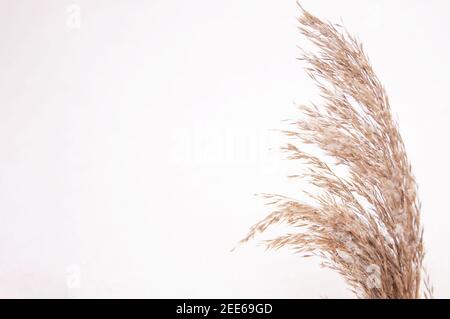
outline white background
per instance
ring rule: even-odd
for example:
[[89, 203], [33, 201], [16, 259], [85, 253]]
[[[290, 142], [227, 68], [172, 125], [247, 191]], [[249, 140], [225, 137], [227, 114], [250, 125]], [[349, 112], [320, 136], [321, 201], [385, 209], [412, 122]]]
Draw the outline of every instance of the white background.
[[[270, 212], [253, 193], [268, 192], [295, 194], [299, 188], [284, 176], [296, 170], [274, 149], [280, 142], [270, 129], [282, 128], [282, 120], [296, 115], [294, 104], [317, 100], [317, 92], [303, 70], [297, 46], [305, 42], [298, 34], [296, 21], [299, 11], [294, 0], [250, 0], [132, 1], [118, 0], [74, 1], [0, 1], [0, 297], [232, 297], [291, 298], [352, 297], [337, 274], [318, 266], [318, 261], [302, 259], [288, 251], [265, 252], [255, 241], [230, 252], [252, 224]], [[362, 40], [376, 70], [388, 91], [420, 186], [427, 253], [426, 262], [438, 297], [450, 297], [450, 214], [448, 201], [450, 112], [449, 107], [450, 62], [448, 1], [305, 1], [301, 3], [318, 17], [341, 22]], [[81, 25], [72, 20], [73, 9], [80, 8]]]

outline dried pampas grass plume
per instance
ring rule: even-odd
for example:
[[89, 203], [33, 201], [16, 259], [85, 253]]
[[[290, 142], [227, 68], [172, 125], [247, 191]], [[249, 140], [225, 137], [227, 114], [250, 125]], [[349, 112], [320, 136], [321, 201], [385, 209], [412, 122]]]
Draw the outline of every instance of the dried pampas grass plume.
[[[302, 52], [301, 60], [307, 63], [307, 71], [320, 90], [323, 101], [322, 105], [300, 106], [302, 118], [291, 122], [292, 128], [283, 132], [293, 141], [282, 148], [291, 160], [297, 160], [306, 164], [307, 172], [292, 177], [306, 180], [320, 191], [316, 195], [306, 193], [311, 203], [280, 195], [263, 194], [275, 209], [271, 214], [251, 228], [247, 236], [240, 242], [246, 242], [272, 225], [282, 222], [295, 227], [296, 231], [265, 242], [268, 248], [290, 247], [304, 256], [320, 256], [324, 265], [340, 273], [356, 296], [362, 298], [410, 298], [431, 297], [432, 291], [431, 284], [422, 277], [424, 252], [420, 216], [420, 205], [417, 195], [417, 188], [399, 131], [391, 113], [388, 96], [372, 68], [361, 44], [341, 26], [323, 22], [300, 7], [302, 12], [299, 19], [300, 31], [316, 48], [317, 52]], [[301, 150], [306, 145], [312, 145], [322, 152], [319, 156]]]

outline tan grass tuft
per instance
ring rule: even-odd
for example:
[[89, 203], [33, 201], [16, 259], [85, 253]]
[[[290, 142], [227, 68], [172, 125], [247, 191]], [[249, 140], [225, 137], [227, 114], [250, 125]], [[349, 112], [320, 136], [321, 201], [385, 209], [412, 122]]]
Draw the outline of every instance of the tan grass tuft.
[[[302, 11], [299, 21], [301, 33], [314, 45], [316, 52], [302, 52], [301, 60], [306, 61], [308, 73], [320, 90], [323, 101], [320, 105], [300, 106], [302, 118], [291, 121], [292, 127], [284, 132], [292, 142], [283, 147], [289, 159], [302, 162], [307, 168], [306, 173], [294, 177], [308, 181], [321, 192], [309, 196], [309, 203], [280, 195], [263, 194], [274, 208], [274, 212], [252, 227], [242, 242], [246, 242], [272, 225], [280, 223], [285, 223], [294, 227], [295, 232], [267, 241], [267, 248], [289, 247], [305, 256], [320, 256], [324, 265], [340, 273], [356, 296], [362, 298], [408, 298], [431, 297], [432, 291], [429, 281], [422, 278], [424, 251], [420, 218], [420, 205], [417, 194], [417, 188], [399, 131], [391, 113], [388, 96], [372, 68], [361, 44], [341, 26], [323, 22], [300, 7]], [[311, 145], [322, 151], [318, 156], [302, 150], [303, 145]]]

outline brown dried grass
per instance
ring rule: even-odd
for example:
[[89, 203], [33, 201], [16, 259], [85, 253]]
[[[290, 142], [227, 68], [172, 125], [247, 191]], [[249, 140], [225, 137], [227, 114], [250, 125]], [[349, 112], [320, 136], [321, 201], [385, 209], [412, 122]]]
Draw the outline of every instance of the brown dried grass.
[[[320, 190], [317, 194], [306, 194], [312, 203], [274, 194], [263, 194], [275, 211], [252, 227], [242, 242], [246, 242], [272, 225], [282, 223], [295, 227], [296, 231], [265, 242], [268, 248], [290, 247], [304, 256], [320, 256], [324, 265], [340, 273], [356, 296], [362, 298], [409, 298], [432, 297], [432, 286], [422, 277], [424, 249], [420, 219], [420, 204], [417, 194], [417, 187], [397, 125], [392, 115], [388, 97], [382, 85], [374, 72], [361, 44], [341, 26], [324, 22], [309, 13], [300, 6], [302, 12], [299, 20], [301, 33], [314, 45], [316, 52], [302, 52], [301, 60], [306, 61], [308, 74], [319, 88], [323, 102], [319, 105], [300, 106], [302, 118], [291, 121], [289, 130], [283, 131], [292, 142], [281, 148], [288, 154], [288, 158], [306, 164], [306, 172], [292, 177], [307, 181]], [[322, 151], [322, 155], [313, 155], [302, 150], [302, 146], [309, 144]]]

